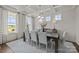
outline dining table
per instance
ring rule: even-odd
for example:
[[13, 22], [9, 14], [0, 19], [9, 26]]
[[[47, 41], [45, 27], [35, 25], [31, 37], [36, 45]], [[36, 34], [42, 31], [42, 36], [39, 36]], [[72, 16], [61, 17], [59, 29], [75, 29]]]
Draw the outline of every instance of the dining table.
[[[52, 43], [54, 41], [55, 42], [55, 53], [58, 53], [58, 41], [59, 41], [59, 35], [57, 31], [54, 31], [53, 29], [46, 29], [44, 32], [46, 32], [47, 40], [50, 41], [52, 39]], [[38, 40], [37, 40], [39, 44], [39, 38], [38, 38], [38, 35], [37, 35]], [[35, 32], [39, 32], [40, 30]], [[53, 31], [52, 30], [53, 30]]]
[[[54, 41], [55, 42], [55, 53], [58, 53], [58, 41], [59, 41], [59, 34], [57, 32], [55, 33], [54, 32], [50, 32], [50, 31], [45, 31], [46, 32], [46, 35], [48, 40], [51, 40], [52, 39], [52, 43]], [[37, 43], [39, 44], [39, 38], [38, 38], [38, 34], [37, 34]], [[24, 41], [25, 41], [25, 35], [24, 35]], [[36, 31], [36, 33], [38, 33], [39, 31]], [[25, 34], [25, 33], [24, 33]]]
[[52, 38], [52, 41], [56, 42], [55, 43], [55, 53], [58, 53], [58, 47], [59, 35], [58, 33], [48, 32], [46, 32], [47, 39], [51, 40]]

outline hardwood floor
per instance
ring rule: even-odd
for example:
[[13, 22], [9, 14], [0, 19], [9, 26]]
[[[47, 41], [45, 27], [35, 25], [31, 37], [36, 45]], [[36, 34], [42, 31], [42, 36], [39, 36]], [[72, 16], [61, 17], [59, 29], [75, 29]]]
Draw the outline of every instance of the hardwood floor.
[[1, 46], [0, 51], [0, 53], [14, 53], [12, 49], [7, 46], [6, 44], [1, 44], [3, 45], [0, 45]]
[[73, 44], [75, 47], [78, 53], [79, 53], [79, 46], [76, 42], [68, 41], [67, 42], [73, 43]]
[[79, 45], [77, 43], [73, 42], [73, 44], [77, 50], [78, 54], [79, 52]]
[[[3, 45], [0, 45], [1, 46], [0, 51], [0, 53], [14, 53], [14, 51], [9, 47], [5, 44], [1, 44]], [[75, 47], [78, 53], [79, 53], [79, 46], [76, 42], [68, 41], [67, 42], [73, 43], [73, 44]]]

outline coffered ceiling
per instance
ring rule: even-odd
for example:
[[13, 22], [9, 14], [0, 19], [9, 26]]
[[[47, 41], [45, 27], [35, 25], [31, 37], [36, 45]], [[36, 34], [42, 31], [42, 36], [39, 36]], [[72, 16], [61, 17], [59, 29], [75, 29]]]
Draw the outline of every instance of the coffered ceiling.
[[59, 11], [66, 10], [66, 9], [72, 7], [70, 6], [57, 5], [5, 5], [6, 7], [10, 7], [15, 9], [19, 12], [21, 12], [27, 15], [37, 16], [40, 15], [46, 15], [53, 14]]
[[41, 14], [41, 15], [54, 13], [55, 12], [55, 8], [60, 6], [56, 5], [25, 5], [25, 10], [23, 11], [30, 15], [37, 15]]

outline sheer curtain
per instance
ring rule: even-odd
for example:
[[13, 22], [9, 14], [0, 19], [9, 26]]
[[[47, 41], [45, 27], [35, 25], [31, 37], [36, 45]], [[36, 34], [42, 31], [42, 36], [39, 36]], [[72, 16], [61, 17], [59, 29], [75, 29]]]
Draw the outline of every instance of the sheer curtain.
[[3, 40], [2, 39], [3, 32], [2, 27], [2, 8], [0, 8], [0, 43], [1, 45]]
[[3, 32], [2, 27], [2, 8], [0, 8], [0, 33]]
[[8, 34], [7, 30], [7, 26], [8, 22], [7, 23], [8, 15], [8, 11], [7, 10], [3, 10], [3, 16], [2, 14], [3, 24], [3, 32], [4, 34]]

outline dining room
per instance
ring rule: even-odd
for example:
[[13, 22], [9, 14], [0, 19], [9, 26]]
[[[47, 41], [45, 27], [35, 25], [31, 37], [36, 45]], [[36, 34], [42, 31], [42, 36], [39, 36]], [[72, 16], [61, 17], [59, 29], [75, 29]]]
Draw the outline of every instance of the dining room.
[[[20, 5], [22, 6], [16, 5], [2, 5], [4, 6], [0, 6], [0, 16], [1, 14], [0, 18], [1, 18], [0, 22], [1, 26], [0, 27], [1, 27], [0, 32], [1, 33], [0, 36], [2, 35], [2, 40], [0, 41], [2, 45], [3, 44], [6, 43], [9, 48], [11, 48], [12, 51], [16, 53], [77, 53], [79, 51], [76, 47], [74, 43], [76, 42], [78, 46], [77, 39], [78, 41], [78, 36], [76, 35], [78, 35], [77, 31], [79, 30], [75, 30], [79, 27], [76, 26], [76, 22], [77, 18], [78, 18], [78, 6], [74, 5]], [[2, 47], [5, 45], [0, 46]], [[74, 19], [75, 19], [76, 19], [75, 21]]]

